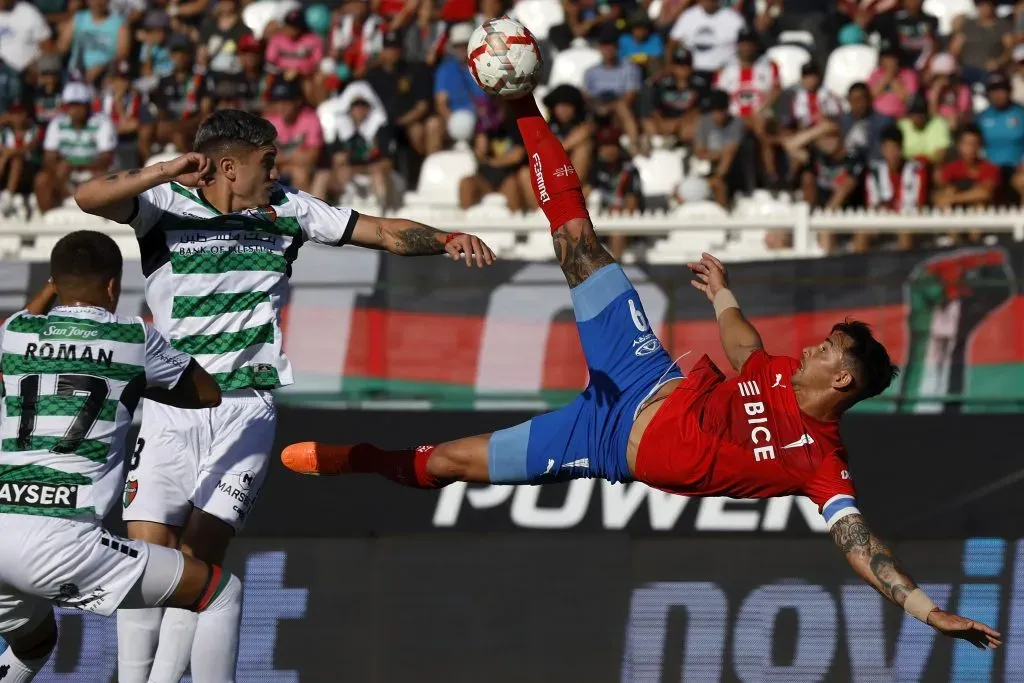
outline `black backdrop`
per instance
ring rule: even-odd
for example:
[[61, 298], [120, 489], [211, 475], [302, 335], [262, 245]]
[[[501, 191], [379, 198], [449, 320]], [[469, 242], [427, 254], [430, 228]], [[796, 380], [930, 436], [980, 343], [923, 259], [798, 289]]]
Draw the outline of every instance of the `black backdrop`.
[[[1024, 434], [1018, 417], [1007, 415], [935, 416], [852, 414], [845, 417], [843, 431], [862, 510], [879, 533], [890, 538], [927, 539], [960, 539], [972, 536], [1017, 536], [1024, 517], [1024, 497], [1019, 479], [1024, 478]], [[490, 508], [477, 509], [464, 501], [454, 523], [439, 527], [433, 523], [441, 494], [407, 489], [370, 475], [330, 478], [302, 477], [284, 469], [276, 458], [245, 531], [247, 537], [317, 538], [431, 531], [437, 528], [485, 532], [529, 528], [511, 521], [512, 498]], [[336, 411], [280, 407], [277, 450], [294, 441], [316, 440], [348, 443], [370, 441], [390, 448], [430, 443], [516, 424], [530, 415], [501, 413]], [[586, 481], [592, 490], [584, 517], [577, 523], [560, 527], [580, 531], [598, 531], [610, 527], [603, 522], [602, 497], [605, 488], [621, 491], [621, 487]], [[667, 530], [674, 534], [699, 532], [695, 522], [705, 502], [690, 501]], [[539, 508], [558, 508], [566, 503], [568, 485], [545, 487], [537, 499]], [[640, 505], [624, 527], [632, 533], [654, 533], [647, 506]], [[773, 533], [800, 535], [811, 531], [800, 514], [793, 513], [784, 529]], [[726, 504], [726, 509], [765, 511], [767, 502]]]

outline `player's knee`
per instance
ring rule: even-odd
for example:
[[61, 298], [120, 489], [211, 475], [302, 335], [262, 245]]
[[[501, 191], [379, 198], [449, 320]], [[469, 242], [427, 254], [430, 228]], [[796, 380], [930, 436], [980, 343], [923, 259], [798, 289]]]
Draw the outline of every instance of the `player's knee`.
[[178, 528], [153, 522], [139, 521], [129, 521], [126, 526], [127, 536], [132, 539], [167, 548], [178, 548], [180, 540]]
[[562, 232], [577, 241], [584, 237], [589, 237], [593, 236], [596, 240], [596, 233], [592, 221], [588, 218], [572, 218], [561, 226], [555, 231], [556, 234]]

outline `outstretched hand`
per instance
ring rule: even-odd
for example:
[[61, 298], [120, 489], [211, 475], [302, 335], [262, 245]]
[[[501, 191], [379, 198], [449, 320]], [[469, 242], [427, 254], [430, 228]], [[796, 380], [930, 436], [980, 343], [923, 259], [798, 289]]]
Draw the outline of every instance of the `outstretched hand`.
[[163, 164], [163, 174], [184, 186], [196, 188], [207, 185], [212, 177], [215, 169], [213, 161], [205, 155], [197, 152], [189, 152]]
[[950, 637], [964, 639], [980, 649], [995, 648], [1002, 644], [1001, 634], [985, 624], [939, 609], [935, 609], [927, 615], [927, 623], [943, 634]]
[[457, 261], [465, 256], [466, 266], [471, 267], [475, 265], [482, 268], [485, 264], [492, 265], [496, 259], [495, 254], [478, 236], [467, 234], [455, 234], [449, 236], [444, 248], [447, 254], [453, 259]]
[[702, 255], [701, 261], [696, 263], [688, 263], [687, 266], [698, 279], [691, 280], [690, 284], [706, 295], [709, 301], [714, 301], [715, 296], [721, 289], [728, 288], [727, 272], [724, 265], [715, 257], [705, 251]]

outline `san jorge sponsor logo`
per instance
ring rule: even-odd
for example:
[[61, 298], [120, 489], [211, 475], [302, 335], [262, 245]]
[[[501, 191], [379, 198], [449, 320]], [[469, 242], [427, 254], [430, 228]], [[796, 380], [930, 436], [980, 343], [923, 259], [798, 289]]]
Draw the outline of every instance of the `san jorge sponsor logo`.
[[50, 323], [42, 332], [40, 336], [47, 339], [78, 340], [87, 341], [99, 338], [100, 331], [97, 327], [86, 322], [58, 322], [56, 323]]

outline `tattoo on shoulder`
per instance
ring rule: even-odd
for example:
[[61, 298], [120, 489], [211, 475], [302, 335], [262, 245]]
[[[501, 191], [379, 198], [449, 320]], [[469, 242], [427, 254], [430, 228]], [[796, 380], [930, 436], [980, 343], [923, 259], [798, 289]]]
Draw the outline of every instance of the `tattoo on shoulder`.
[[580, 284], [599, 269], [615, 261], [600, 243], [592, 227], [588, 225], [577, 235], [570, 233], [566, 226], [559, 227], [552, 235], [557, 258], [570, 287]]

